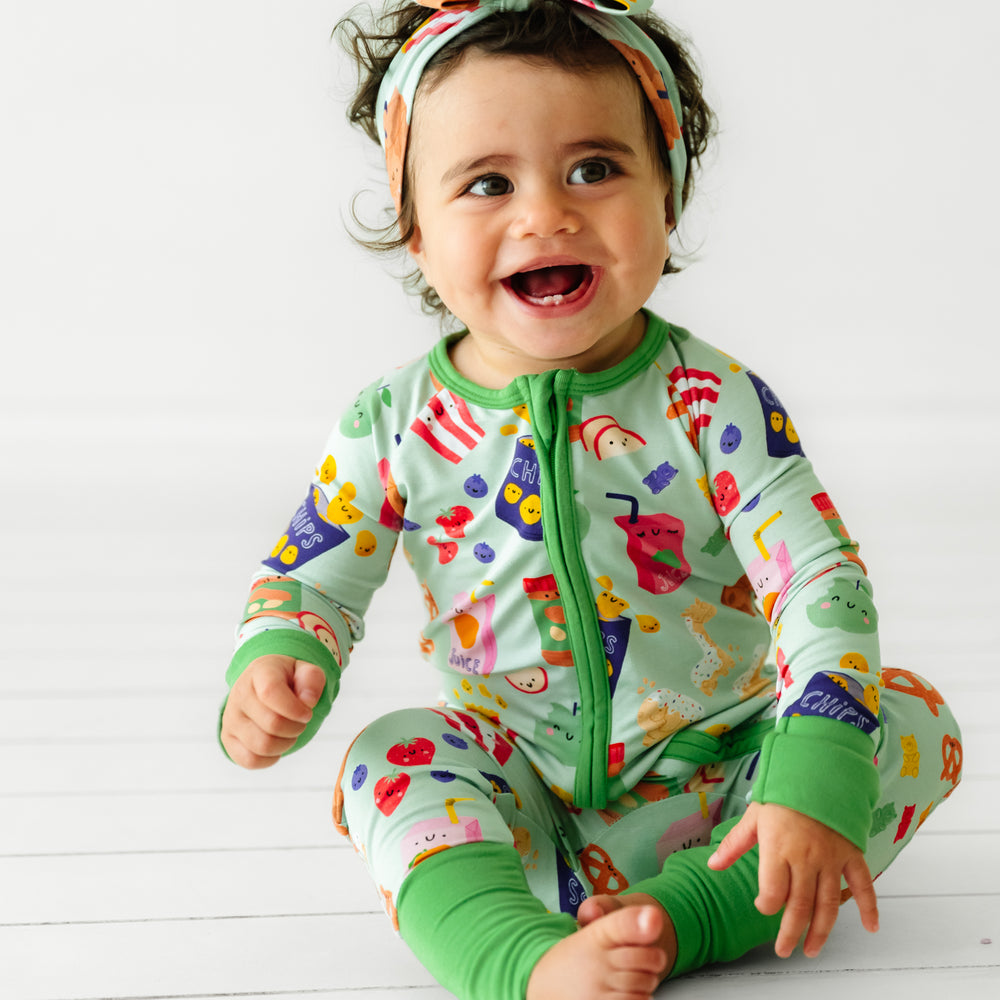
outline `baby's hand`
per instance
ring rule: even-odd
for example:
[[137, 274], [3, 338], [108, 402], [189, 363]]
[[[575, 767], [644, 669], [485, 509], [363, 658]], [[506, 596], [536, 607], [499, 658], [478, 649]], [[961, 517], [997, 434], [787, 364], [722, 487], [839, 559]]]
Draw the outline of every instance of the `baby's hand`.
[[774, 914], [785, 907], [774, 951], [781, 957], [790, 957], [804, 930], [809, 929], [802, 949], [808, 957], [817, 957], [836, 921], [841, 901], [841, 875], [846, 880], [858, 907], [863, 925], [870, 933], [878, 930], [877, 900], [870, 874], [862, 852], [845, 838], [824, 824], [792, 809], [774, 804], [752, 803], [739, 823], [731, 829], [709, 861], [709, 867], [718, 870], [728, 867], [756, 843], [761, 846], [758, 875], [759, 893], [754, 905], [763, 914]]
[[226, 751], [234, 762], [248, 769], [257, 769], [272, 766], [292, 747], [311, 719], [313, 709], [321, 696], [326, 680], [321, 668], [311, 663], [280, 655], [266, 655], [253, 660], [233, 685], [222, 717], [221, 740]]

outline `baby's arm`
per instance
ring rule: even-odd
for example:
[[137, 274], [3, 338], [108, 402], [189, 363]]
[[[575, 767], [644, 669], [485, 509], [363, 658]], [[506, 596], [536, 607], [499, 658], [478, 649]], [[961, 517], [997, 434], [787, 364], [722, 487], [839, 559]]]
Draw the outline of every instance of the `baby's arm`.
[[376, 422], [370, 393], [364, 393], [331, 433], [306, 495], [279, 541], [254, 577], [238, 634], [237, 646], [225, 677], [231, 689], [219, 720], [219, 735], [223, 748], [236, 763], [249, 768], [269, 767], [281, 756], [309, 743], [330, 710], [355, 643], [364, 636], [363, 618], [374, 591], [384, 582], [402, 522], [387, 500], [388, 463], [378, 461], [386, 446], [376, 443], [372, 428]]
[[775, 951], [788, 956], [807, 927], [806, 954], [818, 955], [836, 919], [843, 876], [855, 897], [866, 929], [875, 930], [878, 921], [875, 894], [863, 854], [879, 787], [874, 758], [880, 732], [878, 697], [880, 663], [876, 614], [864, 566], [832, 503], [806, 459], [795, 428], [773, 390], [756, 375], [732, 365], [719, 391], [716, 411], [700, 442], [709, 482], [716, 484], [714, 503], [776, 641], [779, 705], [775, 729], [763, 744], [749, 810], [721, 844], [710, 865], [721, 870], [759, 844], [757, 909], [769, 915], [784, 909]]
[[759, 845], [758, 896], [754, 903], [761, 913], [774, 914], [785, 907], [774, 951], [781, 957], [789, 957], [806, 929], [808, 933], [803, 945], [804, 953], [810, 957], [818, 956], [835, 923], [841, 902], [841, 876], [845, 879], [858, 907], [863, 925], [870, 932], [878, 931], [878, 908], [872, 879], [861, 851], [847, 839], [822, 823], [792, 809], [775, 804], [751, 803], [740, 822], [730, 830], [708, 862], [711, 868], [720, 870], [729, 866], [755, 845]]
[[258, 769], [272, 766], [292, 747], [312, 719], [313, 711], [321, 696], [326, 682], [324, 671], [315, 664], [281, 655], [265, 655], [253, 660], [233, 684], [222, 716], [220, 736], [224, 749], [234, 762], [248, 769]]

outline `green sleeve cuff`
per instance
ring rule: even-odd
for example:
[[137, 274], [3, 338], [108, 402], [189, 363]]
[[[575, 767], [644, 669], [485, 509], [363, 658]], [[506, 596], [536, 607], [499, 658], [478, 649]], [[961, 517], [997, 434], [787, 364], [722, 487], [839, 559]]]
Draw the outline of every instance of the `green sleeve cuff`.
[[816, 819], [848, 839], [862, 851], [866, 850], [873, 811], [878, 801], [880, 782], [874, 759], [875, 750], [871, 736], [845, 722], [815, 717], [786, 716], [778, 720], [775, 730], [765, 738], [752, 795], [753, 802], [783, 805]]
[[[278, 627], [258, 633], [237, 648], [226, 673], [226, 681], [229, 689], [254, 659], [271, 654], [289, 656], [315, 664], [321, 668], [326, 676], [326, 682], [318, 703], [314, 708], [311, 720], [295, 744], [286, 754], [299, 749], [312, 739], [329, 713], [339, 690], [341, 670], [332, 652], [317, 638], [295, 628]], [[220, 709], [217, 731], [221, 747], [221, 723], [226, 701]]]

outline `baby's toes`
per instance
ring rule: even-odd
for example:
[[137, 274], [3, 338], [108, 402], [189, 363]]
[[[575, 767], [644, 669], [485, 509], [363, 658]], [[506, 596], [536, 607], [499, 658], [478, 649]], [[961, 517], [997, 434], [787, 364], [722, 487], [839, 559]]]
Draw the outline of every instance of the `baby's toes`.
[[606, 895], [590, 896], [582, 902], [578, 910], [577, 917], [579, 926], [583, 927], [602, 917], [606, 916], [616, 910], [621, 909], [624, 904], [617, 897]]

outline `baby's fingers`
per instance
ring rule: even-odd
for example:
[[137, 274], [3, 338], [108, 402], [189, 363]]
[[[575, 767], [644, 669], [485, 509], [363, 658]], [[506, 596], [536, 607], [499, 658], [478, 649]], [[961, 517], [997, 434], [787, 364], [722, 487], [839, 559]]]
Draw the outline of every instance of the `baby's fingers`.
[[[255, 697], [248, 707], [248, 713], [266, 732], [280, 736], [298, 735], [311, 719], [312, 710], [300, 700], [294, 689], [294, 677], [295, 661], [291, 661], [287, 668], [278, 667], [257, 671], [252, 680]], [[301, 724], [296, 731], [276, 720]]]
[[871, 876], [867, 865], [862, 856], [858, 856], [850, 860], [844, 870], [844, 877], [857, 905], [863, 926], [870, 932], [877, 932], [879, 928], [879, 920], [877, 898]]
[[784, 904], [784, 909], [778, 935], [775, 942], [775, 952], [779, 957], [786, 958], [791, 955], [813, 918], [817, 888], [814, 873], [805, 874], [800, 871], [794, 875], [789, 872], [785, 899], [777, 903], [779, 893], [776, 888], [770, 896], [765, 895], [763, 888], [756, 902], [757, 909], [762, 913], [771, 914], [776, 913]]
[[722, 870], [728, 867], [754, 847], [758, 843], [756, 819], [758, 807], [752, 803], [741, 819], [729, 830], [707, 862], [708, 866], [715, 870]]
[[265, 733], [243, 712], [234, 712], [227, 721], [221, 734], [223, 744], [229, 756], [236, 764], [249, 769], [259, 769], [271, 766], [279, 760], [283, 754], [295, 744], [295, 739], [279, 738]]
[[822, 874], [818, 880], [812, 916], [809, 926], [808, 934], [803, 944], [803, 952], [810, 958], [818, 957], [835, 924], [838, 915], [841, 898], [841, 885], [840, 876], [835, 874]]
[[244, 708], [244, 712], [252, 724], [264, 735], [281, 740], [295, 740], [305, 728], [307, 722], [288, 717], [286, 713], [290, 710], [284, 705], [281, 710], [276, 710], [261, 698], [248, 701]]
[[786, 861], [774, 852], [761, 850], [758, 873], [758, 895], [754, 902], [758, 911], [766, 915], [772, 915], [778, 912], [788, 901], [792, 885], [792, 870]]

